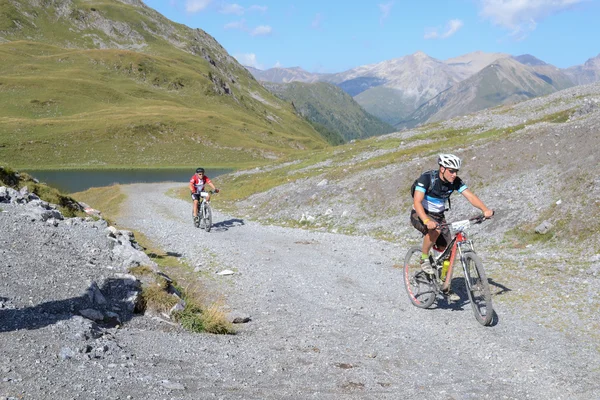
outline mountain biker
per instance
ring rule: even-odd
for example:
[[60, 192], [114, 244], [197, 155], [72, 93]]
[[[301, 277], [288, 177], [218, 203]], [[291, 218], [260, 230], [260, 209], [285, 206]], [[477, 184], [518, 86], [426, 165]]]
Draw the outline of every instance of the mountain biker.
[[[494, 212], [485, 205], [467, 186], [457, 174], [461, 166], [462, 162], [460, 158], [452, 154], [439, 154], [438, 161], [439, 169], [425, 172], [417, 179], [414, 192], [413, 207], [411, 214], [411, 224], [424, 235], [422, 247], [421, 266], [423, 271], [430, 275], [434, 273], [428, 254], [434, 243], [443, 251], [452, 238], [448, 227], [444, 226], [440, 230], [439, 224], [446, 223], [444, 214], [446, 210], [446, 201], [454, 191], [460, 193], [475, 207], [481, 210], [485, 218], [491, 218]], [[451, 292], [450, 295], [454, 298], [458, 297]]]
[[[194, 221], [198, 220], [197, 212], [198, 208], [198, 203], [201, 198], [201, 193], [204, 189], [205, 185], [209, 185], [213, 190], [214, 192], [218, 193], [219, 189], [216, 188], [212, 182], [209, 177], [206, 176], [204, 168], [197, 168], [195, 174], [191, 178], [189, 182], [189, 186], [193, 202], [193, 213]], [[206, 200], [209, 201], [210, 199], [210, 193], [207, 193]]]

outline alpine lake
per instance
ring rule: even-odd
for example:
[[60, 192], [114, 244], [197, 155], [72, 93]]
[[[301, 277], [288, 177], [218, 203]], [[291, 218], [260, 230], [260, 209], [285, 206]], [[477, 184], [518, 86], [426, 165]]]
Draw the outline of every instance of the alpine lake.
[[[171, 182], [180, 182], [186, 186], [195, 172], [195, 168], [187, 168], [185, 169], [124, 169], [82, 170], [22, 170], [37, 179], [41, 182], [56, 188], [65, 193], [74, 193], [84, 191], [93, 187], [104, 187], [119, 184], [146, 183]], [[232, 169], [214, 169], [206, 168], [206, 174], [211, 180], [220, 175], [232, 172]], [[214, 185], [218, 187], [218, 182]]]

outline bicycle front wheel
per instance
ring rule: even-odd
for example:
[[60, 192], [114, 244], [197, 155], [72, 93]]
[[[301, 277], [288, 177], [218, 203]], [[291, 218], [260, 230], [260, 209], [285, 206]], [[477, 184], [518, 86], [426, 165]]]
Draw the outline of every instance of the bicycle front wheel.
[[420, 308], [428, 308], [433, 304], [436, 298], [436, 294], [435, 285], [430, 276], [421, 270], [421, 248], [415, 247], [410, 249], [406, 255], [405, 259], [403, 272], [405, 288], [412, 304]]
[[201, 213], [201, 208], [199, 204], [196, 209], [196, 217], [193, 218], [195, 227], [198, 228], [200, 227]]
[[491, 325], [494, 313], [492, 303], [491, 294], [488, 281], [480, 258], [473, 252], [469, 251], [464, 254], [464, 260], [465, 282], [473, 311], [478, 322], [485, 326]]
[[204, 229], [209, 233], [212, 227], [212, 213], [211, 208], [209, 204], [205, 204], [204, 211]]

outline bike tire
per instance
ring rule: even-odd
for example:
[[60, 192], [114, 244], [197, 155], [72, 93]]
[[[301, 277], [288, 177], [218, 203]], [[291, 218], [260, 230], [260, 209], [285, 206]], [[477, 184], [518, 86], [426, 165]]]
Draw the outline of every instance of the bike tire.
[[421, 248], [413, 247], [406, 253], [403, 271], [404, 285], [409, 298], [412, 304], [420, 308], [428, 308], [436, 301], [436, 288], [431, 276], [421, 270]]
[[200, 203], [198, 213], [198, 217], [199, 221], [198, 226], [200, 229], [204, 229], [205, 228], [204, 213], [204, 203]]
[[197, 217], [193, 217], [193, 222], [195, 227], [198, 228], [200, 227], [200, 222], [201, 216], [200, 209], [200, 205], [198, 205], [196, 211], [196, 213]]
[[476, 320], [484, 326], [489, 326], [492, 322], [494, 314], [490, 289], [488, 281], [481, 259], [473, 252], [469, 251], [464, 254], [465, 279], [465, 283], [467, 291]]
[[212, 212], [211, 208], [209, 204], [205, 204], [204, 217], [204, 229], [209, 233], [212, 227]]

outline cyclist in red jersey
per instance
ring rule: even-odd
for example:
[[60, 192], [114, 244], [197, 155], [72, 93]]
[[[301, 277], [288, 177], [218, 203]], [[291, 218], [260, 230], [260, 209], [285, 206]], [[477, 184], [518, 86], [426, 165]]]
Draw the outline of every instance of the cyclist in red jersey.
[[[209, 185], [213, 190], [213, 191], [217, 193], [220, 191], [214, 185], [210, 179], [205, 174], [204, 168], [197, 168], [195, 174], [191, 178], [189, 184], [190, 189], [193, 202], [193, 216], [195, 221], [198, 218], [197, 213], [198, 207], [198, 203], [201, 198], [201, 193], [204, 189], [205, 185]], [[207, 201], [211, 200], [210, 199], [210, 193], [206, 196]]]

